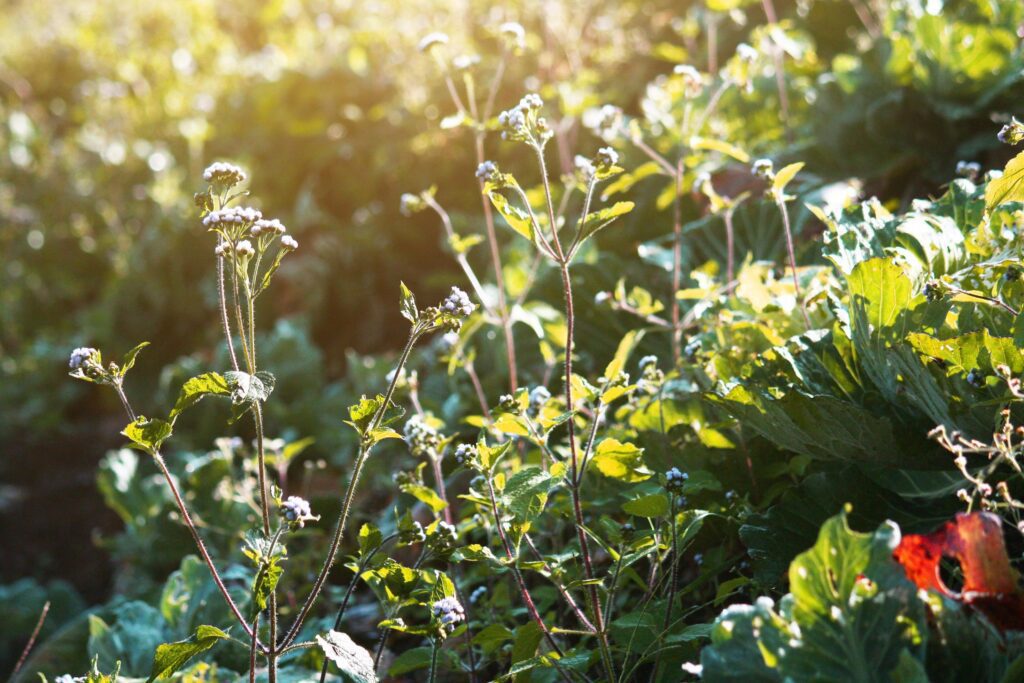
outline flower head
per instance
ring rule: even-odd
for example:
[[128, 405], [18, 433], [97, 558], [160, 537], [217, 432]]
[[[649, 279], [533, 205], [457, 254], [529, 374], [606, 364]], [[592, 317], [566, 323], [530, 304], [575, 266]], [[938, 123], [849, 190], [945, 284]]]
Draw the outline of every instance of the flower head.
[[684, 484], [688, 479], [688, 474], [681, 471], [678, 468], [674, 467], [666, 472], [666, 489], [673, 492], [681, 490]]
[[594, 160], [599, 169], [609, 169], [617, 164], [619, 160], [619, 153], [612, 148], [607, 146], [599, 149], [594, 159]]
[[89, 347], [80, 347], [73, 350], [69, 359], [69, 367], [73, 370], [82, 369], [88, 362], [97, 363], [97, 357], [100, 353], [97, 349]]
[[452, 61], [452, 66], [457, 70], [463, 71], [472, 68], [481, 62], [480, 57], [477, 55], [466, 54], [457, 56]]
[[656, 367], [658, 360], [656, 356], [652, 355], [647, 355], [640, 359], [638, 366], [642, 373], [644, 371], [649, 367]]
[[479, 164], [476, 170], [475, 175], [477, 179], [483, 182], [496, 182], [500, 179], [501, 173], [497, 164], [493, 161], [485, 160]]
[[736, 54], [739, 59], [744, 62], [751, 63], [756, 60], [759, 54], [757, 50], [747, 43], [740, 43], [736, 49]]
[[417, 413], [407, 421], [403, 429], [404, 439], [408, 445], [412, 454], [416, 456], [436, 453], [442, 442], [442, 437], [439, 431], [426, 419]]
[[410, 216], [423, 210], [428, 206], [420, 195], [409, 193], [402, 193], [400, 200], [400, 212], [405, 216]]
[[574, 166], [577, 174], [584, 183], [588, 183], [596, 177], [597, 169], [591, 160], [583, 155], [577, 154], [574, 158]]
[[531, 412], [536, 413], [550, 400], [552, 396], [549, 390], [543, 386], [537, 386], [530, 391], [529, 398], [529, 407]]
[[468, 316], [473, 313], [476, 307], [469, 298], [467, 293], [456, 286], [453, 286], [449, 295], [443, 301], [440, 307], [443, 312], [462, 317]]
[[279, 219], [260, 219], [255, 221], [250, 229], [250, 234], [255, 237], [265, 234], [271, 234], [282, 235], [286, 233], [286, 229]]
[[470, 595], [469, 601], [471, 604], [475, 604], [486, 595], [487, 591], [487, 586], [481, 585], [475, 589]]
[[418, 48], [420, 52], [427, 52], [432, 50], [437, 47], [449, 44], [449, 36], [442, 32], [432, 32], [423, 37], [418, 44]]
[[310, 503], [306, 500], [298, 496], [290, 496], [282, 502], [280, 508], [282, 516], [293, 525], [301, 529], [307, 521], [314, 521], [319, 520], [319, 516], [314, 516], [312, 513]]
[[226, 189], [244, 181], [247, 177], [244, 171], [236, 165], [225, 162], [215, 162], [204, 170], [203, 178], [208, 182]]
[[443, 628], [453, 628], [455, 624], [459, 623], [465, 619], [465, 612], [463, 607], [455, 597], [446, 597], [434, 602], [431, 607], [433, 615]]
[[765, 158], [761, 158], [754, 161], [752, 165], [752, 170], [754, 174], [764, 178], [770, 178], [774, 172], [773, 162], [769, 159]]
[[282, 248], [292, 251], [296, 250], [298, 247], [298, 242], [291, 235], [286, 235], [281, 238], [281, 244]]
[[1018, 121], [1015, 117], [1011, 117], [1010, 123], [1004, 125], [997, 135], [998, 140], [1004, 144], [1013, 145], [1020, 144], [1024, 139], [1024, 123]]
[[686, 64], [679, 64], [674, 69], [674, 74], [682, 77], [686, 96], [692, 98], [699, 96], [703, 92], [704, 86], [704, 79], [701, 73], [697, 69], [690, 65]]
[[203, 225], [212, 230], [222, 230], [234, 228], [243, 228], [253, 225], [262, 218], [262, 213], [257, 209], [250, 207], [230, 207], [209, 212], [203, 219]]
[[236, 244], [234, 249], [236, 254], [243, 259], [251, 257], [255, 255], [255, 250], [249, 240], [241, 240]]
[[541, 143], [546, 142], [553, 134], [544, 118], [538, 115], [543, 106], [543, 101], [538, 94], [532, 93], [524, 96], [516, 106], [499, 114], [498, 122], [502, 129], [502, 137], [507, 140], [522, 141]]
[[498, 29], [499, 34], [505, 39], [507, 47], [511, 49], [522, 49], [525, 45], [525, 29], [519, 22], [503, 22]]
[[958, 161], [956, 165], [956, 175], [960, 176], [972, 181], [976, 179], [981, 172], [981, 168], [980, 164], [976, 162]]
[[454, 458], [457, 464], [461, 466], [465, 466], [473, 462], [476, 458], [478, 454], [478, 450], [476, 446], [471, 444], [459, 444], [454, 451]]

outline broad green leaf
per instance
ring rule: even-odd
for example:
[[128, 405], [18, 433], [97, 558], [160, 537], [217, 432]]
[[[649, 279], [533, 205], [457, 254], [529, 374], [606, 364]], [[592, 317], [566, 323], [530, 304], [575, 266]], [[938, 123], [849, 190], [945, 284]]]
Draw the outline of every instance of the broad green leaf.
[[661, 517], [668, 514], [669, 510], [669, 499], [663, 494], [657, 493], [642, 496], [629, 501], [622, 505], [622, 510], [628, 514], [642, 517], [653, 518]]
[[419, 647], [406, 650], [396, 657], [388, 670], [389, 677], [400, 677], [408, 673], [429, 667], [432, 657], [432, 647]]
[[346, 634], [332, 630], [324, 636], [317, 635], [315, 640], [327, 658], [336, 665], [341, 672], [355, 683], [375, 683], [379, 680], [376, 675], [373, 659], [369, 652], [364, 648], [358, 645]]
[[401, 486], [402, 491], [413, 496], [430, 507], [435, 513], [443, 510], [448, 504], [440, 497], [438, 493], [431, 488], [422, 485], [414, 484], [406, 484]]
[[532, 242], [535, 235], [533, 223], [528, 213], [510, 204], [507, 198], [498, 191], [491, 191], [487, 193], [492, 204], [505, 220], [512, 229]]
[[1002, 204], [1015, 201], [1024, 201], [1024, 151], [1009, 161], [1003, 171], [1003, 175], [989, 182], [985, 191], [985, 210], [989, 211]]
[[148, 419], [144, 416], [140, 416], [126, 427], [121, 433], [142, 449], [150, 453], [156, 453], [164, 441], [172, 435], [172, 425], [160, 419]]
[[418, 320], [419, 314], [414, 295], [404, 283], [400, 281], [400, 309], [402, 316], [412, 323], [414, 323]]
[[476, 634], [473, 639], [474, 644], [481, 646], [485, 654], [489, 654], [508, 642], [514, 640], [514, 632], [504, 625], [496, 623], [492, 623], [485, 627]]
[[380, 530], [374, 525], [370, 523], [364, 523], [360, 529], [358, 536], [359, 549], [361, 557], [365, 557], [375, 550], [380, 547], [383, 542], [383, 536]]
[[522, 521], [532, 521], [542, 512], [547, 501], [548, 493], [557, 480], [548, 472], [539, 467], [531, 466], [523, 468], [516, 472], [508, 479], [502, 495], [508, 508]]
[[584, 241], [619, 217], [632, 211], [635, 205], [632, 201], [622, 201], [588, 214], [583, 222], [576, 240], [577, 244], [581, 244]]
[[652, 472], [646, 468], [642, 456], [644, 450], [631, 443], [623, 443], [613, 438], [606, 438], [597, 445], [592, 458], [593, 465], [605, 476], [631, 483], [647, 480], [652, 476]]
[[695, 137], [690, 140], [690, 147], [695, 150], [705, 150], [716, 151], [731, 157], [742, 163], [746, 164], [750, 162], [750, 158], [748, 154], [741, 149], [725, 141], [698, 137]]
[[177, 416], [197, 403], [206, 396], [229, 396], [231, 392], [224, 377], [217, 372], [209, 372], [191, 378], [184, 383], [174, 407], [170, 413], [169, 420], [173, 423]]
[[492, 447], [487, 445], [485, 441], [481, 438], [477, 445], [477, 450], [479, 459], [484, 470], [488, 472], [492, 471], [499, 460], [509, 451], [512, 446], [512, 441], [509, 440]]
[[240, 371], [226, 371], [223, 376], [233, 402], [237, 404], [248, 404], [259, 401], [263, 402], [268, 399], [275, 386], [275, 378], [271, 373], [264, 371], [258, 371], [253, 375]]
[[272, 561], [261, 566], [254, 578], [252, 589], [253, 595], [253, 601], [258, 610], [262, 611], [267, 608], [268, 602], [277, 585], [283, 572], [283, 568], [276, 561]]
[[228, 638], [228, 634], [218, 628], [207, 625], [201, 625], [192, 636], [185, 640], [160, 645], [157, 649], [153, 661], [152, 672], [148, 680], [149, 683], [157, 679], [169, 677], [182, 668], [190, 659], [208, 650], [222, 640]]

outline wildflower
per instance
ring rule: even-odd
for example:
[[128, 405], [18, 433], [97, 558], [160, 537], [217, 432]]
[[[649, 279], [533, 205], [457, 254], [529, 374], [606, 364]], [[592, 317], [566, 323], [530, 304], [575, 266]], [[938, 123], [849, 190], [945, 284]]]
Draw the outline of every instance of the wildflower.
[[447, 597], [432, 603], [432, 614], [438, 621], [442, 627], [452, 627], [465, 619], [465, 612], [463, 607], [455, 597]]
[[420, 195], [409, 193], [402, 193], [400, 200], [400, 212], [407, 217], [424, 210], [427, 206], [425, 202]]
[[597, 176], [597, 169], [590, 159], [582, 155], [576, 155], [574, 159], [574, 164], [576, 171], [580, 178], [585, 183], [589, 183]]
[[699, 96], [703, 92], [704, 84], [704, 80], [702, 75], [697, 69], [690, 65], [683, 64], [677, 65], [674, 69], [675, 74], [682, 77], [686, 96], [692, 98]]
[[501, 173], [496, 163], [490, 160], [481, 162], [478, 166], [475, 173], [477, 179], [483, 182], [495, 182], [500, 178]]
[[695, 360], [702, 347], [702, 340], [698, 337], [693, 337], [685, 346], [683, 350], [684, 356], [689, 360]]
[[530, 391], [529, 398], [529, 408], [532, 413], [537, 413], [550, 400], [552, 396], [549, 390], [543, 386], [538, 386]]
[[607, 146], [599, 149], [594, 159], [598, 168], [604, 170], [609, 169], [617, 164], [619, 159], [619, 154], [612, 148]]
[[552, 133], [543, 117], [538, 116], [539, 111], [543, 108], [543, 101], [539, 95], [532, 93], [524, 96], [516, 106], [499, 114], [498, 121], [502, 129], [502, 138], [507, 140], [520, 141], [527, 141], [535, 143], [542, 143], [551, 137]]
[[519, 22], [509, 22], [501, 23], [498, 30], [500, 35], [505, 39], [507, 47], [511, 49], [522, 49], [525, 45], [525, 29]]
[[475, 604], [486, 595], [487, 591], [487, 587], [482, 585], [476, 588], [471, 594], [469, 600], [470, 604]]
[[645, 371], [649, 367], [657, 367], [657, 357], [653, 355], [647, 355], [640, 359], [638, 366], [641, 372]]
[[458, 543], [458, 533], [455, 526], [446, 522], [439, 522], [430, 538], [430, 546], [434, 551], [443, 553], [452, 548]]
[[412, 454], [418, 456], [436, 453], [440, 446], [442, 439], [440, 432], [422, 416], [414, 414], [406, 423], [403, 429], [404, 439], [408, 445]]
[[619, 132], [623, 125], [624, 117], [622, 109], [614, 105], [606, 104], [589, 116], [590, 122], [589, 127], [596, 133], [605, 139], [609, 139], [613, 137]]
[[203, 176], [204, 180], [227, 189], [245, 180], [247, 176], [243, 170], [237, 166], [226, 162], [215, 162], [204, 170]]
[[255, 250], [249, 240], [240, 240], [235, 246], [234, 251], [240, 258], [245, 259], [255, 255]]
[[298, 496], [290, 496], [282, 502], [280, 507], [282, 516], [295, 527], [302, 528], [307, 521], [314, 521], [319, 520], [319, 516], [314, 516], [312, 513], [310, 503], [306, 500]]
[[413, 520], [410, 526], [400, 529], [399, 536], [399, 542], [406, 545], [410, 545], [416, 543], [426, 541], [426, 534], [420, 522]]
[[742, 62], [751, 63], [755, 61], [759, 54], [757, 50], [747, 43], [740, 43], [736, 49], [736, 55]]
[[752, 169], [755, 175], [768, 179], [774, 174], [772, 161], [770, 159], [762, 158], [754, 161], [752, 165]]
[[543, 106], [543, 100], [537, 93], [530, 93], [522, 97], [519, 104], [519, 108], [525, 110], [540, 110]]
[[69, 363], [69, 367], [73, 370], [81, 369], [90, 363], [94, 364], [98, 364], [96, 358], [99, 354], [99, 350], [89, 347], [80, 347], [73, 350], [70, 356]]
[[444, 300], [441, 305], [442, 311], [455, 315], [468, 316], [474, 311], [475, 307], [465, 292], [456, 286], [453, 286], [450, 293]]
[[507, 412], [517, 413], [519, 410], [519, 405], [513, 394], [502, 394], [499, 398], [498, 408]]
[[465, 466], [473, 462], [478, 454], [477, 446], [470, 444], [459, 444], [456, 448], [453, 456], [457, 464], [461, 466]]
[[1004, 125], [997, 135], [998, 140], [1004, 144], [1013, 145], [1020, 144], [1024, 139], [1024, 123], [1020, 122], [1013, 116], [1009, 124]]
[[979, 369], [975, 368], [975, 369], [970, 370], [966, 376], [967, 383], [976, 388], [979, 388], [983, 386], [985, 381], [985, 376]]
[[672, 492], [681, 490], [684, 484], [688, 479], [688, 474], [681, 471], [678, 468], [674, 467], [666, 472], [666, 489]]
[[289, 235], [285, 235], [281, 240], [281, 244], [282, 248], [292, 251], [296, 250], [298, 247], [298, 242], [293, 237]]
[[595, 304], [599, 305], [609, 301], [611, 297], [611, 293], [607, 291], [600, 291], [595, 294], [594, 300]]
[[972, 181], [977, 178], [981, 171], [980, 163], [974, 162], [958, 161], [956, 165], [956, 175]]
[[272, 234], [283, 235], [286, 231], [285, 226], [277, 219], [260, 219], [255, 221], [250, 230], [250, 234], [255, 237], [265, 233]]
[[423, 37], [418, 44], [418, 50], [421, 52], [427, 52], [432, 50], [437, 47], [449, 44], [449, 39], [448, 35], [442, 32], [432, 32]]
[[452, 66], [457, 70], [466, 70], [471, 68], [476, 65], [481, 61], [479, 55], [458, 55], [452, 61]]
[[53, 683], [77, 683], [81, 681], [86, 680], [82, 677], [74, 677], [69, 674], [65, 674], [55, 677]]
[[225, 257], [231, 254], [232, 249], [230, 243], [226, 242], [222, 242], [215, 247], [214, 252], [217, 257]]
[[212, 230], [249, 226], [262, 219], [262, 213], [257, 209], [250, 207], [230, 207], [212, 211], [203, 218], [203, 225]]

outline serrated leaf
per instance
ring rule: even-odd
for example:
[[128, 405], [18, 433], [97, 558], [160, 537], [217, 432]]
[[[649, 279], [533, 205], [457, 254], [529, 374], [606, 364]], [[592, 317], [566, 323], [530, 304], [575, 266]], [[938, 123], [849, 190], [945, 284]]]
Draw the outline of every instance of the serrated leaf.
[[557, 481], [550, 473], [539, 467], [532, 466], [522, 468], [509, 478], [502, 494], [507, 506], [519, 520], [528, 522], [534, 520], [544, 509], [550, 489]]
[[228, 634], [218, 628], [202, 624], [190, 638], [172, 643], [163, 644], [158, 647], [154, 656], [152, 671], [147, 683], [162, 678], [166, 678], [178, 671], [193, 657], [210, 649], [220, 641], [228, 638]]
[[358, 645], [346, 634], [332, 630], [324, 636], [317, 635], [315, 640], [327, 658], [335, 664], [343, 674], [350, 678], [355, 683], [375, 683], [379, 680], [376, 675], [373, 659], [369, 652], [364, 648]]
[[191, 378], [184, 383], [180, 391], [175, 405], [170, 414], [169, 419], [172, 422], [183, 412], [197, 403], [206, 396], [230, 396], [231, 392], [224, 377], [217, 372], [209, 372]]
[[172, 435], [172, 425], [160, 419], [149, 419], [140, 415], [136, 420], [129, 424], [121, 433], [142, 449], [151, 453], [157, 452], [164, 441]]
[[588, 214], [583, 222], [576, 240], [576, 244], [581, 244], [587, 239], [608, 225], [617, 218], [632, 211], [635, 205], [632, 201], [622, 201]]
[[412, 323], [414, 323], [419, 319], [419, 314], [414, 295], [404, 283], [400, 281], [400, 311], [402, 316]]

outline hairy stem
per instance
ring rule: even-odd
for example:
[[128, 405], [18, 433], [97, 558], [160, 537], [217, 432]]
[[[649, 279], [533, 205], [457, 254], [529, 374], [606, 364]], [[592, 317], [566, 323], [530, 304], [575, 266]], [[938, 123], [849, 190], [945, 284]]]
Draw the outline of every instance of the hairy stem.
[[811, 330], [811, 323], [806, 308], [806, 303], [800, 288], [795, 257], [795, 253], [791, 227], [788, 211], [783, 198], [778, 196], [774, 199], [781, 214], [785, 231], [789, 263], [791, 269], [796, 298], [805, 322], [806, 329]]

